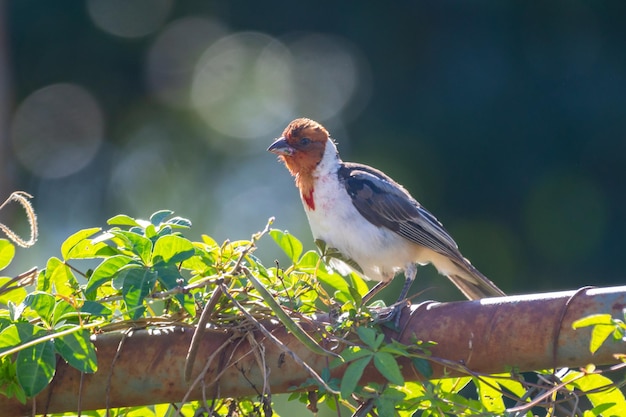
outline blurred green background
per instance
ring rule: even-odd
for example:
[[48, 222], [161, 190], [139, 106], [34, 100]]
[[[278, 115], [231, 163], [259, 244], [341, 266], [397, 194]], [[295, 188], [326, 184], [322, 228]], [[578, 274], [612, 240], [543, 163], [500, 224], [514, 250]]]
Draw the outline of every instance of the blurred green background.
[[[324, 123], [338, 141], [343, 158], [373, 165], [393, 176], [442, 221], [474, 264], [507, 292], [520, 293], [623, 283], [626, 197], [623, 184], [626, 171], [626, 3], [618, 1], [588, 2], [575, 1], [549, 2], [532, 1], [346, 2], [312, 1], [287, 2], [136, 0], [93, 0], [68, 2], [0, 1], [0, 201], [17, 189], [33, 194], [42, 234], [36, 247], [20, 251], [12, 273], [46, 262], [67, 235], [81, 228], [100, 225], [117, 213], [146, 217], [164, 207], [194, 221], [191, 238], [206, 233], [217, 239], [243, 239], [263, 227], [269, 216], [276, 216], [276, 228], [288, 229], [314, 248], [296, 189], [286, 170], [265, 149], [292, 118], [306, 116]], [[426, 298], [460, 298], [458, 293], [431, 272], [423, 274], [416, 290], [432, 287]], [[26, 234], [22, 213], [14, 206], [0, 212], [0, 221]], [[270, 243], [259, 254], [268, 266], [279, 255]]]

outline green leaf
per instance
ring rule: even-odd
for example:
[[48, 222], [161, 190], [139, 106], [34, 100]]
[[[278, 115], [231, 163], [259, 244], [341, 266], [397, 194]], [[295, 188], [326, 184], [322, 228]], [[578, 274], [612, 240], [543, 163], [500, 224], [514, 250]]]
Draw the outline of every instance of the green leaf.
[[343, 294], [346, 299], [350, 296], [350, 291], [349, 286], [347, 282], [341, 275], [334, 271], [328, 272], [325, 265], [321, 265], [317, 272], [317, 277], [319, 281], [333, 288], [340, 293]]
[[[17, 287], [13, 289], [0, 295], [0, 304], [8, 305], [9, 300], [16, 304], [20, 304], [24, 299], [28, 293], [24, 287]], [[7, 277], [0, 277], [0, 287], [8, 283], [13, 278]], [[15, 286], [14, 282], [11, 286]]]
[[574, 321], [572, 325], [573, 329], [576, 329], [589, 326], [602, 324], [607, 325], [613, 324], [613, 320], [611, 314], [593, 314], [595, 315], [590, 315], [575, 321]]
[[340, 390], [342, 398], [350, 398], [351, 394], [354, 393], [357, 386], [363, 374], [365, 368], [371, 360], [371, 356], [367, 356], [350, 363], [347, 367], [341, 380]]
[[351, 273], [348, 278], [349, 278], [350, 284], [350, 288], [356, 289], [356, 290], [360, 296], [359, 300], [360, 299], [369, 291], [369, 289], [366, 283], [360, 275], [356, 273]]
[[332, 247], [328, 247], [325, 241], [317, 238], [314, 242], [320, 251], [322, 255], [323, 261], [327, 262], [332, 259], [337, 259], [341, 261], [350, 267], [356, 272], [363, 273], [362, 269], [358, 263], [352, 259], [346, 256], [337, 249]]
[[185, 218], [179, 217], [173, 217], [173, 218], [167, 221], [166, 224], [171, 226], [171, 227], [180, 229], [181, 228], [188, 228], [192, 226], [192, 225], [191, 221]]
[[149, 227], [151, 225], [149, 222], [138, 219], [138, 222], [142, 223], [145, 222], [145, 223], [138, 227], [132, 227], [127, 231], [141, 236], [145, 236], [145, 228]]
[[503, 378], [498, 378], [482, 377], [485, 381], [490, 382], [493, 384], [497, 384], [505, 388], [520, 398], [523, 398], [526, 394], [526, 388], [518, 381], [511, 378], [511, 374], [496, 374], [492, 376], [500, 376]]
[[414, 367], [420, 374], [424, 376], [425, 379], [429, 379], [432, 375], [433, 372], [432, 367], [429, 361], [423, 358], [413, 358], [412, 363]]
[[121, 238], [125, 242], [126, 248], [139, 257], [145, 265], [149, 265], [152, 248], [153, 245], [151, 240], [147, 238], [136, 233], [131, 232], [127, 231], [117, 230], [111, 232], [114, 236]]
[[17, 381], [15, 365], [11, 358], [5, 357], [0, 360], [0, 393], [9, 398], [15, 397], [20, 403], [25, 404], [26, 400], [26, 396], [23, 390]]
[[127, 274], [128, 270], [136, 268], [146, 268], [141, 264], [135, 263], [131, 263], [122, 267], [118, 272], [112, 279], [110, 284], [112, 289], [120, 292], [123, 288], [124, 281]]
[[310, 350], [315, 353], [322, 355], [337, 357], [341, 357], [339, 355], [331, 351], [325, 349], [298, 325], [289, 314], [287, 314], [276, 300], [263, 284], [251, 273], [246, 273], [246, 276], [251, 283], [280, 321], [292, 334]]
[[156, 272], [146, 268], [137, 267], [124, 270], [125, 274], [122, 291], [122, 294], [128, 310], [128, 313], [133, 320], [138, 319], [143, 316], [145, 309], [143, 302], [145, 298], [152, 290], [157, 278]]
[[165, 225], [161, 226], [158, 232], [155, 237], [159, 237], [167, 235], [171, 235], [173, 232], [172, 227], [169, 225]]
[[11, 321], [15, 321], [19, 320], [23, 311], [23, 309], [21, 306], [21, 302], [19, 306], [9, 300], [7, 306], [7, 310], [9, 314], [9, 320]]
[[168, 210], [161, 210], [152, 214], [150, 218], [150, 221], [152, 225], [157, 226], [164, 222], [164, 220], [172, 214], [174, 213], [174, 211]]
[[441, 392], [452, 393], [458, 393], [473, 380], [468, 376], [466, 377], [448, 378], [444, 378], [437, 380], [432, 380], [433, 384], [437, 386]]
[[[580, 373], [581, 372], [570, 371], [564, 379], [564, 381], [576, 379], [570, 384], [585, 392], [590, 392], [587, 396], [588, 400], [592, 403], [594, 407], [603, 407], [602, 416], [626, 416], [626, 400], [623, 393], [619, 389], [614, 386], [614, 382], [610, 379], [600, 374], [586, 374], [583, 378], [575, 379]], [[605, 408], [602, 406], [610, 403], [611, 407]], [[605, 387], [607, 389], [598, 389]]]
[[98, 317], [107, 317], [113, 313], [110, 309], [96, 301], [85, 301], [81, 308], [81, 312]]
[[156, 228], [153, 224], [149, 224], [146, 228], [144, 232], [145, 236], [146, 237], [152, 240], [156, 237], [158, 236], [156, 229]]
[[[358, 346], [352, 346], [347, 348], [341, 352], [341, 356], [345, 362], [350, 362], [363, 357], [367, 356], [371, 356], [375, 353], [368, 349], [362, 348]], [[338, 365], [342, 363], [341, 361], [336, 362]]]
[[191, 241], [179, 236], [173, 235], [167, 235], [161, 237], [156, 241], [152, 255], [152, 263], [156, 264], [160, 262], [169, 263], [167, 262], [177, 263], [181, 262], [189, 258], [195, 254], [195, 249]]
[[38, 326], [35, 326], [27, 322], [20, 322], [10, 325], [1, 332], [0, 333], [0, 353], [26, 343], [39, 337], [46, 335], [46, 331], [42, 328]]
[[[64, 336], [54, 339], [54, 346], [56, 350], [67, 363], [81, 372], [89, 373], [93, 373], [97, 371], [97, 360], [95, 348], [90, 339], [90, 332], [87, 330], [79, 330]], [[67, 326], [57, 330], [61, 331], [75, 326]]]
[[498, 388], [498, 384], [494, 384], [491, 380], [489, 384], [477, 377], [474, 381], [477, 387], [481, 403], [485, 406], [488, 411], [498, 415], [503, 414], [506, 408], [503, 400], [502, 393]]
[[106, 259], [95, 269], [90, 277], [85, 290], [85, 295], [88, 296], [95, 295], [96, 290], [103, 284], [108, 281], [111, 281], [121, 268], [129, 263], [133, 262], [133, 258], [125, 255], [117, 255]]
[[351, 300], [353, 300], [356, 305], [361, 305], [362, 303], [362, 298], [361, 294], [359, 294], [358, 290], [354, 287], [349, 285], [348, 287], [349, 289]]
[[36, 289], [40, 291], [51, 292], [52, 292], [52, 290], [51, 275], [46, 274], [46, 269], [42, 269], [44, 270], [39, 271], [36, 282]]
[[49, 325], [53, 324], [52, 323], [52, 315], [55, 305], [55, 300], [54, 296], [44, 292], [37, 291], [28, 295], [23, 302], [23, 306], [31, 308], [34, 311]]
[[397, 416], [397, 413], [395, 407], [397, 403], [392, 399], [387, 398], [385, 395], [381, 395], [380, 397], [376, 398], [374, 403], [376, 407], [376, 412], [379, 417], [393, 417]]
[[55, 292], [58, 294], [67, 296], [71, 295], [76, 291], [73, 289], [78, 288], [78, 283], [71, 269], [59, 259], [55, 257], [49, 259], [44, 272], [44, 281], [46, 288], [41, 288], [38, 282], [38, 289], [48, 292]]
[[54, 345], [51, 340], [26, 348], [18, 353], [16, 361], [16, 370], [17, 378], [26, 395], [31, 397], [36, 395], [44, 389], [50, 382], [54, 375], [56, 364]]
[[294, 264], [297, 264], [299, 258], [302, 253], [303, 247], [302, 243], [296, 238], [287, 231], [283, 231], [276, 229], [272, 229], [268, 232], [273, 239], [278, 245], [287, 255], [291, 259]]
[[7, 327], [15, 323], [14, 322], [14, 321], [9, 318], [8, 311], [1, 311], [0, 320], [0, 331], [4, 330]]
[[395, 356], [401, 356], [408, 357], [412, 355], [408, 351], [410, 346], [402, 344], [394, 340], [390, 343], [388, 343], [381, 347], [380, 346], [380, 350], [391, 354]]
[[61, 322], [68, 321], [72, 321], [76, 322], [79, 315], [77, 309], [68, 302], [62, 299], [61, 300], [57, 300], [53, 310], [52, 317], [52, 322], [53, 326], [57, 327]]
[[[180, 272], [176, 265], [168, 264], [162, 264], [154, 268], [158, 276], [158, 280], [166, 290], [170, 290], [181, 285], [186, 285], [186, 281]], [[193, 297], [188, 294], [176, 294], [174, 298], [190, 315], [194, 316], [196, 313], [196, 306]], [[178, 282], [182, 279], [182, 284]]]
[[593, 355], [602, 345], [608, 337], [612, 335], [615, 329], [615, 325], [595, 325], [592, 330], [591, 336], [590, 347], [590, 351]]
[[390, 382], [397, 385], [404, 385], [404, 379], [401, 373], [400, 369], [394, 356], [388, 353], [380, 351], [374, 354], [374, 364], [377, 370]]
[[321, 255], [324, 255], [327, 249], [327, 246], [325, 241], [321, 239], [315, 239], [314, 242], [319, 251]]
[[[582, 415], [584, 416], [595, 417], [609, 415], [609, 414], [605, 413], [616, 405], [615, 403], [603, 403], [597, 406], [596, 406], [591, 410], [585, 410], [585, 414]], [[615, 416], [615, 414], [612, 415]]]
[[370, 347], [374, 350], [378, 349], [384, 339], [384, 334], [379, 332], [371, 328], [365, 327], [357, 327], [356, 331], [360, 339]]
[[261, 276], [265, 278], [270, 278], [270, 274], [269, 273], [265, 267], [261, 262], [260, 259], [255, 256], [251, 254], [246, 255], [246, 259], [250, 265], [250, 269], [255, 271], [256, 272]]
[[111, 225], [124, 226], [140, 226], [138, 222], [133, 218], [127, 215], [120, 214], [120, 215], [115, 216], [107, 220], [107, 224]]
[[63, 259], [68, 259], [71, 250], [80, 242], [92, 236], [101, 230], [101, 228], [90, 228], [81, 230], [73, 234], [64, 241], [61, 247], [61, 252]]
[[319, 254], [315, 251], [311, 250], [304, 253], [300, 258], [297, 265], [298, 269], [302, 270], [306, 268], [311, 270], [317, 267], [320, 259]]
[[396, 406], [406, 397], [405, 393], [391, 387], [387, 387], [382, 393], [375, 401], [376, 411], [379, 417], [396, 417], [398, 414], [396, 410]]
[[105, 241], [87, 238], [77, 243], [67, 254], [66, 260], [75, 259], [83, 259], [106, 258], [118, 254], [119, 252], [105, 242]]
[[0, 270], [6, 268], [10, 263], [14, 257], [15, 253], [15, 246], [11, 242], [6, 239], [0, 239]]
[[213, 238], [205, 234], [202, 234], [201, 237], [203, 243], [208, 246], [208, 250], [211, 250], [218, 249], [220, 246]]

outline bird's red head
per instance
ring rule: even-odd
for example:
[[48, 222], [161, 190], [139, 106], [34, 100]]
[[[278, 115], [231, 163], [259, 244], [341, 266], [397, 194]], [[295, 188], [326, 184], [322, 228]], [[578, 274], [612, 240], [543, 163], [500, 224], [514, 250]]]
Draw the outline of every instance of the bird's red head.
[[276, 154], [285, 164], [300, 186], [300, 182], [306, 181], [306, 177], [310, 175], [322, 159], [329, 136], [328, 131], [319, 123], [306, 118], [300, 118], [292, 121], [285, 129], [282, 137], [277, 139], [268, 149], [268, 151]]

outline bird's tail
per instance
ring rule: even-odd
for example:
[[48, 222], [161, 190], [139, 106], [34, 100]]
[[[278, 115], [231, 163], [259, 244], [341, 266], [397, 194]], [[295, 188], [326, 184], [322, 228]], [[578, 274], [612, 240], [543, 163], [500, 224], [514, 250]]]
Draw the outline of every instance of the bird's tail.
[[455, 285], [468, 299], [473, 300], [484, 298], [505, 296], [507, 295], [490, 280], [479, 271], [468, 261], [465, 259], [462, 265], [455, 262], [457, 268], [446, 276], [455, 284]]

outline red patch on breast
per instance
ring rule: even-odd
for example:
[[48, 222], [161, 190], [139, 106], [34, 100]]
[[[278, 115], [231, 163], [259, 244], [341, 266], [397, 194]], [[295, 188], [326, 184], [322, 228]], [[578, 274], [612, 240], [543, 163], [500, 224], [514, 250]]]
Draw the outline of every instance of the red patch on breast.
[[311, 188], [307, 190], [303, 190], [301, 193], [302, 198], [306, 205], [310, 210], [315, 210], [315, 203], [313, 195], [314, 194], [314, 190], [315, 189]]

